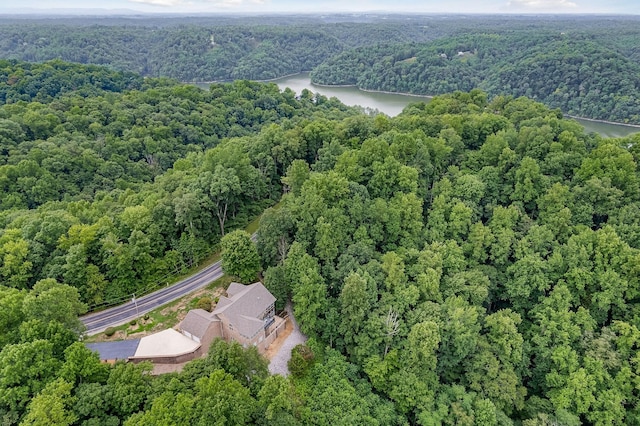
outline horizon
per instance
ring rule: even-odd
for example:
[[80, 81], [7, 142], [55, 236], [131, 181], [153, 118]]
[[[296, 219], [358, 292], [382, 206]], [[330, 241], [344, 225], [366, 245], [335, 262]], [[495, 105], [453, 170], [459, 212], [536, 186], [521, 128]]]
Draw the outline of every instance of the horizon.
[[134, 16], [177, 18], [200, 17], [241, 16], [245, 17], [268, 16], [356, 16], [369, 15], [405, 17], [412, 15], [411, 17], [446, 16], [458, 17], [471, 16], [494, 16], [527, 17], [543, 16], [548, 17], [581, 17], [590, 16], [595, 17], [599, 16], [606, 17], [640, 17], [640, 13], [602, 12], [488, 12], [417, 12], [378, 10], [352, 11], [333, 11], [329, 12], [311, 11], [236, 11], [228, 10], [213, 12], [180, 12], [158, 11], [143, 11], [135, 9], [109, 8], [90, 8], [70, 9], [66, 8], [42, 9], [20, 8], [6, 11], [0, 10], [0, 17], [19, 17], [26, 18], [30, 16], [43, 18], [82, 17], [119, 17]]
[[85, 0], [22, 0], [19, 5], [0, 5], [0, 15], [41, 15], [132, 14], [155, 15], [220, 15], [241, 14], [245, 15], [298, 14], [379, 14], [460, 15], [627, 15], [640, 15], [640, 4], [633, 0], [486, 0], [482, 1], [464, 0], [451, 0], [445, 3], [426, 0], [358, 0], [347, 4], [338, 0], [320, 0], [310, 4], [292, 0], [105, 0], [89, 2]]

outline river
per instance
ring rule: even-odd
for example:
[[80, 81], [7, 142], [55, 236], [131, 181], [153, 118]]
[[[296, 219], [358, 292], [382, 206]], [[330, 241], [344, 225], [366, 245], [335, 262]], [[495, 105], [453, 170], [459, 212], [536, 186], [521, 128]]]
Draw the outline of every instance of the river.
[[[319, 93], [328, 97], [335, 97], [347, 105], [359, 105], [366, 108], [376, 109], [390, 116], [398, 115], [408, 103], [422, 101], [429, 102], [431, 97], [363, 91], [355, 87], [320, 86], [311, 84], [308, 72], [296, 75], [273, 80], [281, 89], [289, 87], [298, 94], [305, 88], [315, 93]], [[612, 124], [579, 119], [574, 119], [584, 126], [587, 132], [596, 132], [605, 137], [619, 137], [626, 136], [632, 133], [640, 132], [640, 128], [621, 124]]]

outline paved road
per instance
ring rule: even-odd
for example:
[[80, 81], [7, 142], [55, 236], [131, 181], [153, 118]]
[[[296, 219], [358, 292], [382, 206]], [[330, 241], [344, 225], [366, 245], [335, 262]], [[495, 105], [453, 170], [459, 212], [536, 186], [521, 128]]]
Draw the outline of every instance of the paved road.
[[169, 286], [142, 297], [136, 299], [137, 309], [132, 300], [126, 303], [100, 312], [89, 314], [80, 318], [87, 328], [87, 335], [94, 335], [104, 331], [106, 328], [121, 325], [134, 319], [161, 306], [177, 299], [207, 285], [225, 275], [221, 267], [221, 262], [218, 261], [189, 277]]

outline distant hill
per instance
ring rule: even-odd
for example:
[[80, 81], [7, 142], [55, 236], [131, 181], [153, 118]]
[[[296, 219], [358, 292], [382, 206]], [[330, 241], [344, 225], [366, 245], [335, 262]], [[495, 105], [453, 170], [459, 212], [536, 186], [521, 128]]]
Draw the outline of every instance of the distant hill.
[[492, 95], [527, 96], [572, 115], [630, 123], [640, 123], [640, 65], [635, 47], [640, 41], [640, 32], [604, 35], [600, 34], [527, 31], [498, 34], [483, 33], [440, 39], [429, 43], [386, 46], [364, 47], [345, 52], [325, 62], [312, 72], [312, 79], [315, 83], [335, 85], [351, 84], [363, 89], [434, 95], [458, 90], [467, 91], [479, 87]]
[[37, 17], [64, 16], [101, 16], [124, 15], [143, 15], [146, 13], [135, 10], [129, 9], [88, 8], [79, 9], [75, 8], [51, 8], [47, 9], [33, 8], [23, 8], [17, 7], [15, 8], [8, 9], [2, 14], [11, 15], [28, 15], [28, 17]]
[[221, 17], [175, 18], [145, 16], [89, 17], [62, 17], [55, 19], [0, 19], [0, 58], [37, 62], [58, 59], [86, 64], [107, 65], [114, 69], [139, 73], [145, 76], [174, 78], [183, 81], [228, 81], [236, 79], [267, 80], [312, 69], [327, 59], [347, 49], [379, 42], [405, 43], [416, 40], [424, 41], [443, 35], [441, 30], [428, 30], [415, 23], [409, 26], [400, 21], [377, 23], [325, 23], [305, 17], [276, 16], [267, 18], [228, 16]]
[[133, 89], [140, 89], [143, 84], [143, 78], [139, 75], [129, 72], [114, 71], [104, 67], [68, 63], [58, 60], [54, 60], [37, 64], [12, 60], [0, 60], [0, 105], [20, 101], [35, 101], [45, 103], [70, 92], [84, 96], [96, 96], [105, 92], [121, 92]]
[[0, 58], [36, 62], [58, 59], [85, 64], [105, 65], [114, 70], [133, 72], [149, 77], [168, 77], [184, 82], [216, 82], [240, 79], [268, 80], [305, 71], [312, 71], [312, 81], [323, 84], [350, 84], [365, 89], [433, 95], [481, 88], [492, 97], [497, 95], [526, 96], [575, 116], [636, 124], [640, 122], [640, 16], [521, 16], [433, 15], [415, 16], [380, 14], [304, 15], [228, 15], [191, 17], [154, 15], [14, 17], [0, 16]]

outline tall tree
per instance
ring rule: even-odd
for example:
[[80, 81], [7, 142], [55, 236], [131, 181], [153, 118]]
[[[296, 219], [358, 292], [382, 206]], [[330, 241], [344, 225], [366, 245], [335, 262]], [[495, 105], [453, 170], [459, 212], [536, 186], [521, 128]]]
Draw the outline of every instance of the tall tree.
[[50, 383], [36, 396], [32, 399], [27, 408], [26, 416], [20, 424], [25, 426], [29, 425], [36, 426], [69, 426], [75, 423], [77, 418], [72, 409], [74, 399], [72, 395], [73, 384], [65, 381], [62, 379], [58, 379]]
[[360, 330], [364, 325], [365, 321], [371, 307], [370, 301], [372, 296], [368, 294], [367, 279], [372, 279], [368, 274], [362, 276], [356, 272], [352, 272], [346, 279], [339, 298], [340, 306], [340, 323], [339, 330], [345, 341], [348, 348], [355, 343], [355, 337], [359, 334]]
[[83, 329], [83, 324], [79, 321], [78, 316], [86, 312], [87, 308], [85, 304], [80, 301], [80, 297], [77, 289], [68, 285], [59, 283], [52, 279], [45, 279], [37, 282], [30, 293], [26, 296], [23, 302], [23, 310], [27, 318], [39, 319], [45, 323], [52, 321], [56, 321], [62, 324], [69, 329], [79, 334]]
[[233, 168], [228, 168], [218, 165], [214, 171], [202, 177], [208, 187], [208, 193], [215, 208], [214, 211], [218, 219], [221, 235], [225, 236], [225, 226], [230, 206], [234, 206], [238, 201], [241, 190], [240, 180]]
[[222, 266], [226, 273], [237, 277], [244, 283], [250, 283], [255, 281], [260, 270], [260, 258], [255, 244], [251, 239], [251, 235], [243, 230], [236, 230], [224, 236], [221, 240], [220, 244], [221, 248]]

